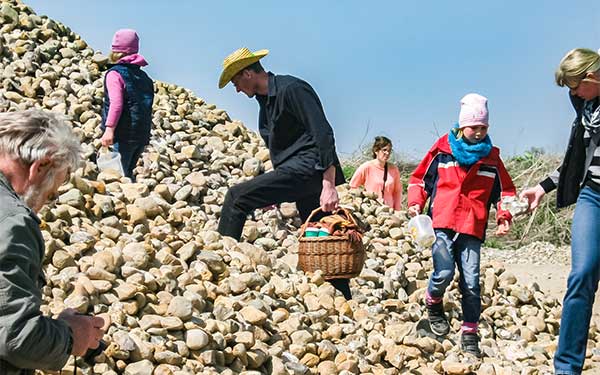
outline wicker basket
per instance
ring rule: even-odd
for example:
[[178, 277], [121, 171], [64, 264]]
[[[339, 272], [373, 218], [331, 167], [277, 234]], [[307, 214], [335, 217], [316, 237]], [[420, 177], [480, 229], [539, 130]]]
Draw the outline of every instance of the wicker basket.
[[[316, 213], [320, 212], [321, 208], [317, 208], [310, 214], [302, 228], [299, 239], [298, 260], [298, 267], [305, 272], [313, 272], [317, 270], [322, 270], [325, 279], [347, 278], [351, 278], [360, 274], [366, 257], [365, 249], [363, 244], [350, 241], [349, 236], [304, 237], [304, 233], [309, 222]], [[356, 225], [356, 222], [352, 215], [345, 209], [342, 208], [336, 213], [345, 215], [347, 219]]]

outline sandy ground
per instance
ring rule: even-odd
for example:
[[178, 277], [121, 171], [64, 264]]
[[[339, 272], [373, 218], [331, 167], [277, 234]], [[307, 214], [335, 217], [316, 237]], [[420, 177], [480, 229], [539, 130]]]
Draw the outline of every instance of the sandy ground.
[[[570, 270], [570, 266], [564, 265], [549, 264], [543, 265], [519, 264], [505, 264], [506, 270], [513, 273], [522, 284], [526, 285], [531, 282], [536, 282], [545, 294], [553, 296], [557, 298], [562, 302], [566, 289], [568, 275]], [[596, 295], [594, 307], [594, 315], [593, 319], [600, 319], [600, 290]], [[583, 375], [600, 375], [600, 368], [593, 368], [583, 371]]]
[[[536, 282], [544, 293], [556, 297], [562, 302], [566, 289], [568, 275], [570, 270], [570, 266], [564, 265], [549, 264], [545, 265], [517, 264], [505, 264], [505, 268], [516, 276], [520, 283], [526, 285], [532, 282]], [[594, 314], [600, 317], [600, 292], [597, 292], [594, 307]]]

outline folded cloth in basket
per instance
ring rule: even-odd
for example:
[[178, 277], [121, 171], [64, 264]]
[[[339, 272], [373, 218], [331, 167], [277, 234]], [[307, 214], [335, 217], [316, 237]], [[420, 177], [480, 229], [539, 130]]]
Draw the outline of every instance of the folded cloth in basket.
[[362, 235], [357, 225], [350, 221], [346, 218], [338, 214], [331, 215], [320, 218], [320, 222], [323, 227], [327, 228], [330, 234], [334, 236], [340, 236], [347, 235], [352, 243], [362, 243]]

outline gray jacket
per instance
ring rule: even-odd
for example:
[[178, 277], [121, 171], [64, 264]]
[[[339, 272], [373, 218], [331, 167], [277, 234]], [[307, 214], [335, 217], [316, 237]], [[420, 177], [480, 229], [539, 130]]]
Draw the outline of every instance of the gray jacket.
[[40, 221], [36, 214], [19, 198], [4, 175], [0, 172], [0, 374], [33, 374], [33, 369], [58, 370], [62, 368], [69, 357], [68, 348], [71, 343], [70, 327], [65, 322], [41, 315], [40, 306], [42, 302], [41, 289], [44, 284], [42, 265], [44, 254], [44, 241], [39, 227]]

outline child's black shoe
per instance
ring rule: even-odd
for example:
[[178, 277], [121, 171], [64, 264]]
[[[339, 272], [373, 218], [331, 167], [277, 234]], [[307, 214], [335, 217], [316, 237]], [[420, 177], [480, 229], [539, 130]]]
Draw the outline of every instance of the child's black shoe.
[[440, 336], [444, 336], [448, 334], [450, 330], [450, 327], [445, 313], [443, 308], [443, 304], [441, 301], [440, 303], [429, 305], [427, 305], [428, 317], [430, 325], [431, 330], [435, 335]]
[[465, 353], [471, 354], [478, 358], [481, 358], [482, 354], [480, 350], [479, 345], [480, 339], [477, 333], [463, 333], [461, 336], [461, 350]]

